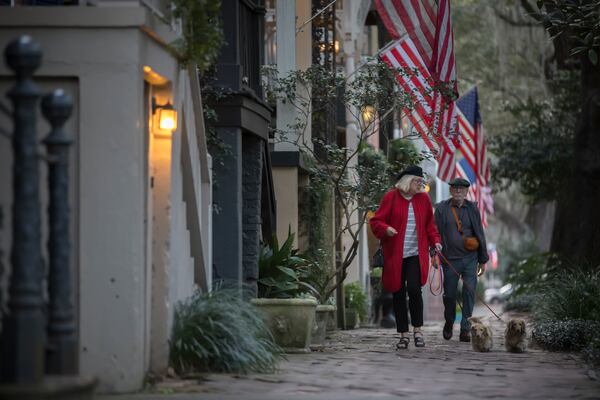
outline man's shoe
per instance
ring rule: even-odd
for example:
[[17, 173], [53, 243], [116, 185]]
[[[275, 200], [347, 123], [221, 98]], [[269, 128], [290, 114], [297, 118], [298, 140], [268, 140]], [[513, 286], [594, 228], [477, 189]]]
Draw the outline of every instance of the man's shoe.
[[443, 337], [445, 340], [449, 340], [452, 338], [453, 332], [453, 324], [448, 322], [446, 322], [443, 329]]
[[459, 340], [462, 342], [470, 342], [471, 340], [470, 335], [468, 331], [461, 331], [459, 336]]

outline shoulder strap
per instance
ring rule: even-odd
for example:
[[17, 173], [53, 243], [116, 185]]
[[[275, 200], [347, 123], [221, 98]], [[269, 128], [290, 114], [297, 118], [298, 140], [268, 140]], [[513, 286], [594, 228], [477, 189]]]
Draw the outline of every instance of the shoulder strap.
[[454, 207], [451, 205], [450, 207], [456, 222], [458, 230], [462, 237], [463, 233], [462, 228], [462, 224], [458, 217], [458, 216]]

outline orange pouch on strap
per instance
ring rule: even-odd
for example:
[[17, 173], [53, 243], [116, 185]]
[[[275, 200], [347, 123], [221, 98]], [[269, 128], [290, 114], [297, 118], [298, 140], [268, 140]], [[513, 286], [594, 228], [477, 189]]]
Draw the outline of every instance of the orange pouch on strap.
[[454, 207], [450, 206], [455, 219], [457, 226], [458, 230], [462, 237], [463, 243], [464, 248], [469, 251], [474, 251], [478, 249], [479, 247], [479, 242], [477, 238], [475, 237], [465, 237], [463, 234], [461, 221], [459, 219]]

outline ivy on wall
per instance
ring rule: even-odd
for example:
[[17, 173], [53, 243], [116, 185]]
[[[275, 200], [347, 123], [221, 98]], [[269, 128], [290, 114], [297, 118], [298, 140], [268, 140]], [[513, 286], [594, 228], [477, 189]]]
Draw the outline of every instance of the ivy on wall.
[[172, 44], [173, 48], [179, 56], [181, 62], [184, 66], [191, 62], [196, 63], [201, 74], [216, 62], [224, 39], [221, 21], [219, 17], [221, 6], [221, 0], [172, 0], [173, 12], [173, 17], [181, 19], [182, 23], [182, 37]]

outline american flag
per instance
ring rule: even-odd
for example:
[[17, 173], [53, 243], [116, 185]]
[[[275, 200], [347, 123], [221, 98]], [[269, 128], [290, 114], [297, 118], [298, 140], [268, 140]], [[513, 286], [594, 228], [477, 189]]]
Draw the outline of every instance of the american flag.
[[479, 109], [477, 88], [475, 87], [459, 98], [456, 103], [457, 108], [458, 124], [460, 134], [459, 149], [471, 167], [476, 173], [477, 180], [481, 185], [486, 186], [489, 184], [490, 162], [487, 156], [483, 126]]
[[490, 167], [490, 161], [487, 156], [484, 133], [481, 117], [479, 110], [477, 88], [473, 88], [456, 101], [458, 120], [458, 125], [460, 133], [460, 140], [458, 147], [463, 157], [457, 164], [457, 176], [467, 179], [472, 183], [467, 198], [472, 201], [477, 201], [482, 220], [485, 228], [487, 225], [487, 213], [493, 214], [493, 201], [489, 187]]
[[[436, 84], [444, 85], [455, 94], [457, 89], [450, 6], [449, 0], [439, 0], [436, 5], [435, 0], [374, 0], [377, 10], [384, 24], [392, 37], [397, 40], [392, 47], [382, 53], [381, 58], [393, 68], [402, 68], [406, 73], [397, 75], [401, 86], [413, 99], [414, 107], [408, 114], [409, 119], [428, 147], [438, 158], [438, 176], [445, 181], [451, 180], [456, 175], [455, 168], [456, 108], [451, 95], [441, 93]], [[435, 140], [435, 144], [431, 140], [431, 135]]]
[[483, 186], [477, 182], [477, 177], [466, 158], [462, 157], [456, 164], [456, 176], [467, 180], [471, 183], [466, 198], [470, 201], [476, 202], [482, 221], [483, 227], [487, 228], [488, 224], [487, 217], [488, 213], [493, 214], [493, 201], [490, 188], [486, 186]]

